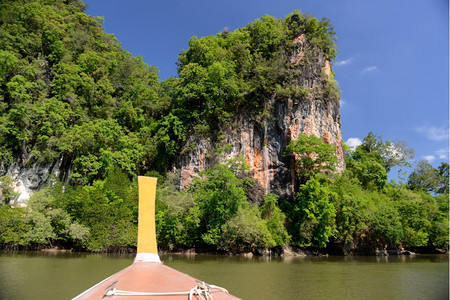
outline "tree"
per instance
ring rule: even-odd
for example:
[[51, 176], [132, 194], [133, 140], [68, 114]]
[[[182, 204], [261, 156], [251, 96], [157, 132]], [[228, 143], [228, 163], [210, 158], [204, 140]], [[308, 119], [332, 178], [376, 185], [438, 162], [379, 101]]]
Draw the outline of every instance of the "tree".
[[407, 185], [409, 189], [416, 190], [420, 190], [432, 192], [438, 194], [447, 194], [449, 189], [449, 181], [448, 164], [443, 161], [437, 169], [427, 162], [427, 161], [423, 160], [418, 162], [416, 168], [411, 172], [409, 176]]
[[295, 160], [298, 175], [301, 183], [305, 183], [316, 174], [320, 172], [329, 172], [335, 170], [337, 159], [335, 152], [335, 148], [333, 145], [325, 143], [319, 138], [313, 135], [300, 134], [297, 139], [290, 142], [286, 149], [285, 155], [292, 155]]
[[178, 191], [176, 187], [176, 182], [178, 179], [174, 173], [168, 173], [165, 181], [158, 181], [156, 200], [156, 229], [159, 246], [170, 249], [188, 247], [194, 247], [197, 242], [201, 239], [199, 231], [200, 215], [200, 211], [194, 200], [192, 193], [189, 191]]
[[387, 181], [389, 171], [395, 166], [403, 167], [406, 166], [410, 166], [408, 159], [412, 158], [414, 153], [413, 149], [407, 149], [407, 144], [403, 141], [383, 141], [382, 137], [370, 132], [364, 139], [361, 145], [346, 153], [346, 163], [347, 169], [359, 180], [363, 187], [368, 188], [373, 188], [382, 189], [385, 185]]
[[87, 249], [93, 251], [107, 251], [116, 250], [122, 247], [131, 247], [136, 246], [137, 239], [138, 203], [138, 189], [136, 180], [130, 181], [120, 168], [116, 168], [109, 172], [107, 180], [95, 180], [92, 185], [72, 187], [68, 187], [64, 194], [60, 196], [58, 203], [70, 216], [73, 220], [89, 229], [90, 234], [84, 244]]
[[239, 209], [235, 216], [225, 222], [222, 227], [222, 233], [218, 240], [218, 248], [223, 250], [232, 251], [247, 251], [259, 247], [273, 247], [277, 243], [273, 240], [273, 236], [267, 226], [267, 222], [268, 221], [261, 219], [258, 208], [253, 204], [246, 203], [246, 205]]
[[378, 243], [383, 246], [396, 246], [401, 243], [404, 236], [404, 233], [402, 225], [400, 216], [398, 212], [395, 207], [386, 202], [382, 202], [373, 213], [370, 217], [371, 225], [371, 229], [370, 233], [372, 240]]
[[62, 191], [62, 187], [58, 182], [53, 182], [53, 186], [47, 187], [33, 194], [27, 203], [28, 213], [26, 217], [26, 222], [31, 226], [26, 235], [29, 241], [36, 244], [53, 246], [55, 243], [72, 241], [75, 244], [83, 244], [90, 237], [89, 229], [85, 226], [80, 224], [72, 219], [70, 215], [60, 206], [57, 197], [61, 195]]
[[449, 192], [449, 164], [444, 162], [443, 161], [439, 167], [438, 166], [437, 172], [439, 176], [439, 181], [436, 188], [435, 192], [439, 194], [448, 194]]
[[154, 136], [158, 129], [153, 124], [155, 115], [161, 118], [161, 108], [158, 102], [160, 87], [157, 69], [144, 63], [141, 57], [134, 57], [123, 49], [115, 37], [104, 32], [98, 19], [84, 14], [85, 6], [81, 1], [53, 1], [35, 0], [30, 2], [10, 1], [2, 5], [0, 19], [0, 32], [0, 108], [0, 155], [2, 162], [9, 164], [21, 160], [27, 165], [55, 163], [60, 158], [62, 165], [71, 167], [73, 184], [90, 184], [97, 179], [104, 179], [112, 165], [117, 164], [131, 176], [137, 175], [144, 167], [148, 169], [155, 161], [155, 145], [139, 135], [141, 127], [149, 128], [148, 136]]
[[330, 191], [327, 185], [321, 177], [317, 175], [309, 180], [305, 184], [300, 187], [300, 191], [296, 196], [296, 201], [293, 207], [292, 217], [293, 227], [293, 240], [302, 246], [312, 246], [321, 248], [325, 247], [330, 237], [337, 235], [335, 220], [336, 214], [336, 210], [330, 198], [335, 197], [334, 193]]
[[385, 169], [377, 160], [370, 156], [362, 155], [356, 160], [351, 160], [347, 161], [347, 170], [352, 173], [353, 176], [357, 178], [362, 186], [366, 189], [377, 189], [381, 190], [386, 184], [388, 179], [388, 175]]
[[438, 205], [438, 209], [433, 216], [432, 223], [429, 235], [430, 235], [430, 242], [433, 246], [446, 248], [448, 251], [449, 247], [449, 199], [448, 194], [440, 194], [435, 198]]
[[336, 209], [336, 227], [337, 231], [336, 240], [342, 242], [350, 242], [358, 239], [367, 233], [368, 229], [367, 220], [370, 209], [369, 206], [372, 197], [377, 197], [377, 195], [372, 191], [363, 188], [359, 183], [349, 176], [348, 172], [344, 170], [344, 173], [337, 177], [335, 181], [330, 185], [330, 189], [336, 194], [332, 197], [332, 201]]
[[380, 163], [385, 169], [388, 174], [393, 166], [410, 166], [408, 160], [414, 157], [414, 150], [405, 148], [407, 147], [406, 142], [398, 140], [390, 141], [388, 140], [384, 142], [381, 136], [377, 135], [372, 132], [370, 132], [364, 139], [361, 145], [359, 145], [351, 155], [354, 160], [360, 160], [362, 157], [367, 156]]
[[236, 215], [239, 209], [246, 203], [245, 188], [244, 182], [241, 178], [237, 177], [231, 168], [226, 164], [218, 164], [200, 173], [203, 178], [196, 178], [190, 188], [193, 193], [194, 199], [199, 208], [201, 214], [200, 219], [200, 229], [202, 233], [202, 239], [205, 243], [215, 245], [217, 244], [222, 232], [222, 227], [225, 223]]
[[278, 206], [278, 196], [274, 194], [270, 193], [264, 196], [264, 201], [260, 207], [261, 215], [262, 219], [266, 220], [268, 229], [275, 243], [275, 246], [283, 246], [289, 243], [291, 238], [286, 229], [285, 224], [286, 216]]
[[418, 162], [416, 168], [410, 173], [407, 184], [409, 189], [416, 190], [432, 191], [436, 190], [439, 179], [439, 177], [436, 169], [432, 167], [433, 166], [426, 161], [427, 160], [423, 160]]
[[28, 243], [26, 236], [27, 231], [30, 229], [29, 224], [26, 223], [26, 218], [24, 217], [26, 214], [26, 210], [23, 208], [14, 208], [7, 205], [0, 205], [0, 246], [16, 248], [20, 246], [27, 245]]

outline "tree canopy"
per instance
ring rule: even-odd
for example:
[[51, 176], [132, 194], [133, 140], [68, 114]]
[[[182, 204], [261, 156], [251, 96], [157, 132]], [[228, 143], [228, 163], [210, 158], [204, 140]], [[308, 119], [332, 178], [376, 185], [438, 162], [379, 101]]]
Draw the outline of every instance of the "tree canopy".
[[300, 177], [301, 183], [305, 183], [316, 174], [320, 172], [330, 172], [335, 170], [338, 161], [335, 152], [335, 146], [330, 144], [325, 143], [319, 138], [314, 135], [299, 134], [298, 138], [290, 142], [286, 149], [286, 154], [295, 156], [294, 157], [298, 175]]

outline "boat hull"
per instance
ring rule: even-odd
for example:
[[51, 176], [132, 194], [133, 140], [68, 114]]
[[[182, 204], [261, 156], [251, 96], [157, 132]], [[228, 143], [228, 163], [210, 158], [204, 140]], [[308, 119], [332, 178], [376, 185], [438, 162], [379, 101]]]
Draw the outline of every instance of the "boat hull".
[[119, 299], [123, 300], [132, 299], [177, 299], [189, 299], [189, 294], [191, 291], [191, 299], [206, 299], [205, 293], [202, 297], [199, 293], [192, 292], [198, 287], [205, 289], [212, 299], [216, 300], [239, 299], [220, 288], [203, 284], [195, 278], [164, 265], [163, 263], [151, 263], [138, 261], [106, 279], [74, 298], [75, 300], [90, 299]]

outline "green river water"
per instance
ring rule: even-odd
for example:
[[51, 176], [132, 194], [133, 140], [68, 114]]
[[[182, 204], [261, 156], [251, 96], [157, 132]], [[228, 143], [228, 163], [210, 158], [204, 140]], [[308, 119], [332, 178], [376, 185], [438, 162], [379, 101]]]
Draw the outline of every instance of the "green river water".
[[[161, 259], [169, 266], [212, 284], [218, 285], [228, 289], [233, 294], [243, 299], [428, 299], [449, 299], [449, 255], [430, 255], [371, 257], [308, 257], [282, 258], [202, 255], [162, 255]], [[96, 283], [131, 264], [135, 255], [92, 254], [80, 253], [0, 252], [0, 299], [70, 299]]]

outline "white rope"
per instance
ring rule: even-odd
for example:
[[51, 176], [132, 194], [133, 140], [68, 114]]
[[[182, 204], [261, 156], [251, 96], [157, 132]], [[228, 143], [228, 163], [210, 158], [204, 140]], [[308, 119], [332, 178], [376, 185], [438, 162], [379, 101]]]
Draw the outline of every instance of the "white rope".
[[190, 293], [188, 292], [166, 292], [162, 293], [150, 292], [142, 292], [124, 291], [113, 288], [113, 289], [108, 290], [105, 295], [106, 296], [161, 296], [180, 295], [187, 295]]
[[188, 295], [188, 299], [191, 300], [194, 295], [200, 296], [203, 300], [214, 300], [208, 289], [218, 289], [224, 292], [229, 293], [226, 289], [216, 286], [212, 285], [208, 285], [203, 282], [197, 282], [200, 283], [189, 291], [185, 292], [139, 292], [118, 290], [114, 288], [115, 282], [108, 287], [103, 297], [114, 296], [161, 296], [184, 295]]
[[207, 285], [207, 287], [209, 287], [211, 289], [218, 289], [228, 294], [229, 294], [228, 290], [227, 290], [224, 288], [218, 286], [212, 285]]

